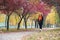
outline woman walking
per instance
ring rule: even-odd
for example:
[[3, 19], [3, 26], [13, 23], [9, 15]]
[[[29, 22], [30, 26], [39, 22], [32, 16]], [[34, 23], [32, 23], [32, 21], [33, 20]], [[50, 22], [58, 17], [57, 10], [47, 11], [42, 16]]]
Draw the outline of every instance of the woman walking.
[[38, 18], [38, 22], [40, 30], [42, 31], [43, 19], [43, 15], [41, 13]]

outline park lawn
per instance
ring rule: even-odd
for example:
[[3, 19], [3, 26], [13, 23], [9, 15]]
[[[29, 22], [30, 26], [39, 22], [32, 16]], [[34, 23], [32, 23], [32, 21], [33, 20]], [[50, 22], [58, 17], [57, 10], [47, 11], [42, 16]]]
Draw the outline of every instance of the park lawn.
[[45, 30], [41, 32], [37, 32], [30, 35], [28, 35], [23, 38], [23, 40], [60, 40], [60, 28], [58, 29], [54, 29], [45, 31]]

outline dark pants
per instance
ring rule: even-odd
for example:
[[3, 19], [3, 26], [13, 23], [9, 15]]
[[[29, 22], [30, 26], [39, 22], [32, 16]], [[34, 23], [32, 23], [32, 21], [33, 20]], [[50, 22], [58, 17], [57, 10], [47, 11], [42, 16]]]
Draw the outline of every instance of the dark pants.
[[38, 25], [39, 23], [39, 28], [42, 29], [43, 22], [39, 22]]
[[39, 24], [39, 28], [42, 29], [42, 24]]

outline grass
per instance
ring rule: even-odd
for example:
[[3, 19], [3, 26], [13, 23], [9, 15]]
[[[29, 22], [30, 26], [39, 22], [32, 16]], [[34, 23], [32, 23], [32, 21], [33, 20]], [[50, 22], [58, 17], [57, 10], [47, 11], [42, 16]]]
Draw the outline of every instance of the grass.
[[29, 31], [36, 30], [32, 28], [24, 29], [23, 28], [18, 30], [15, 28], [11, 28], [7, 31], [7, 29], [5, 28], [1, 29], [0, 30], [0, 31], [4, 32], [20, 32]]
[[37, 32], [33, 34], [25, 36], [23, 39], [24, 40], [60, 40], [60, 28], [58, 29], [54, 29], [46, 31], [45, 30], [41, 32]]

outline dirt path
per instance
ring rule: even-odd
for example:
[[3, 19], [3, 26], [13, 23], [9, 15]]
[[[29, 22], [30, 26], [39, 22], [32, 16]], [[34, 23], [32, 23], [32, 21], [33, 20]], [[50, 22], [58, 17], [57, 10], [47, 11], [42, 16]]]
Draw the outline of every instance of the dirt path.
[[4, 33], [0, 34], [0, 40], [21, 40], [22, 37], [33, 33], [34, 32], [16, 32], [12, 33]]

